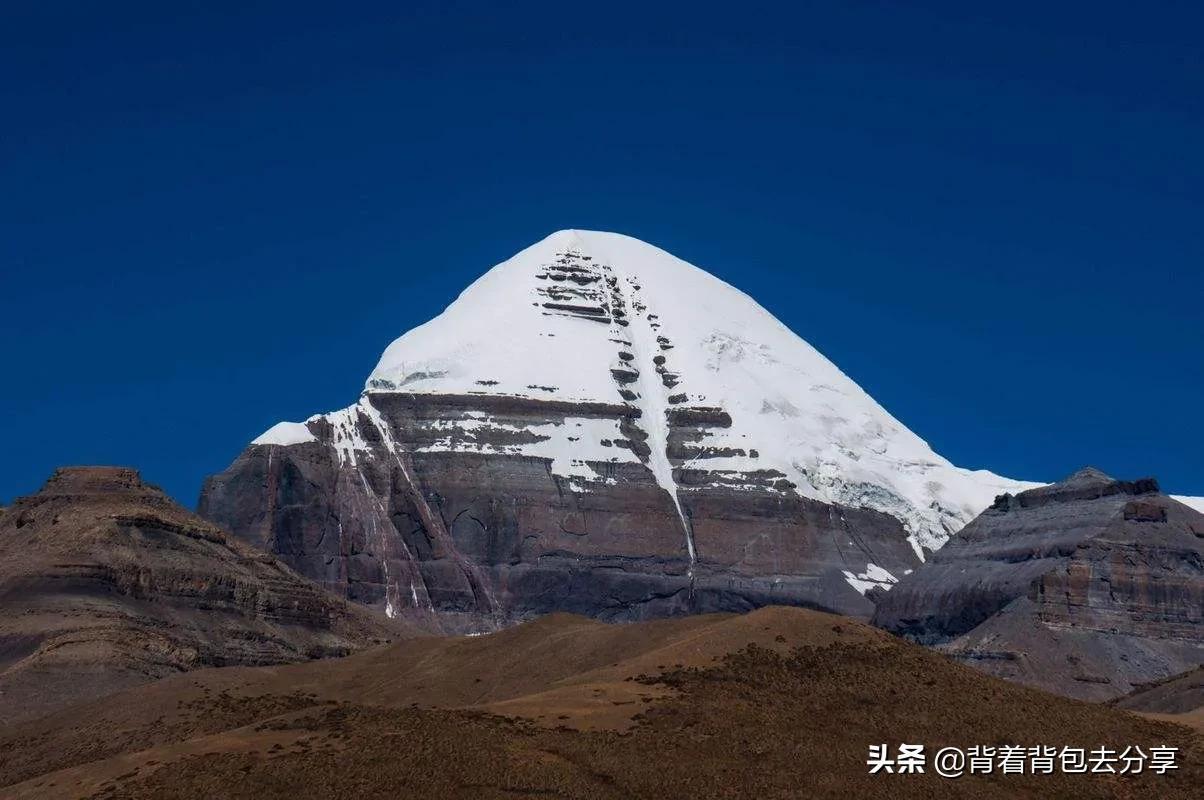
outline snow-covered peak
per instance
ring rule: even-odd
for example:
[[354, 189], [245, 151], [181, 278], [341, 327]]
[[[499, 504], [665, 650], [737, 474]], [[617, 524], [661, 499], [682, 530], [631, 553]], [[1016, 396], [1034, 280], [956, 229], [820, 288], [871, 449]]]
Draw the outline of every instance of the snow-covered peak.
[[[650, 244], [616, 233], [567, 230], [555, 233], [487, 271], [436, 318], [390, 343], [367, 381], [366, 392], [503, 395], [541, 400], [624, 403], [639, 407], [654, 449], [648, 465], [672, 494], [672, 469], [685, 468], [732, 476], [765, 469], [781, 471], [803, 496], [886, 511], [903, 520], [915, 547], [933, 549], [1005, 491], [1015, 492], [1037, 485], [955, 467], [894, 418], [837, 367], [748, 296], [710, 274]], [[725, 410], [733, 424], [707, 433], [706, 454], [681, 464], [668, 462], [666, 412], [678, 407]]]
[[[669, 358], [697, 367], [698, 375], [687, 375], [699, 384], [690, 402], [744, 392], [745, 387], [729, 385], [752, 372], [804, 378], [809, 389], [848, 397], [854, 405], [870, 404], [897, 429], [905, 430], [833, 364], [744, 293], [708, 273], [648, 243], [617, 233], [562, 229], [489, 270], [461, 294], [443, 314], [401, 336], [387, 347], [367, 382], [368, 391], [387, 389], [428, 392], [468, 392], [589, 401], [614, 402], [617, 398], [611, 368], [621, 339], [630, 339], [634, 326], [656, 330], [656, 339], [667, 339], [674, 351]], [[789, 397], [766, 398], [778, 413], [789, 417], [798, 383], [788, 380], [781, 386]], [[616, 333], [611, 324], [615, 295], [633, 301]], [[559, 264], [571, 253], [581, 260], [575, 264]], [[608, 289], [607, 280], [614, 279], [618, 286]]]
[[[750, 298], [717, 278], [652, 245], [622, 234], [562, 229], [492, 268], [465, 290], [441, 316], [406, 333], [389, 345], [367, 381], [367, 389], [390, 388], [444, 392], [477, 391], [488, 385], [490, 393], [536, 396], [532, 389], [551, 374], [561, 379], [555, 388], [559, 399], [614, 401], [614, 387], [608, 367], [616, 351], [605, 329], [585, 317], [608, 318], [608, 290], [604, 280], [585, 271], [605, 265], [624, 278], [621, 289], [669, 296], [656, 298], [662, 312], [683, 319], [749, 320], [758, 319], [789, 333]], [[576, 266], [556, 263], [567, 253], [577, 253], [583, 263]]]

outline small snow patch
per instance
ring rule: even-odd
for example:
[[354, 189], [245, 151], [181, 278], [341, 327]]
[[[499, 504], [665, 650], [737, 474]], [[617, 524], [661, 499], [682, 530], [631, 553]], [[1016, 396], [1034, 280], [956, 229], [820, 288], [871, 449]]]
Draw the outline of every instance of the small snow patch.
[[864, 596], [871, 588], [880, 587], [887, 591], [899, 580], [888, 571], [872, 563], [868, 563], [864, 573], [857, 574], [847, 570], [842, 570], [846, 580], [855, 590]]

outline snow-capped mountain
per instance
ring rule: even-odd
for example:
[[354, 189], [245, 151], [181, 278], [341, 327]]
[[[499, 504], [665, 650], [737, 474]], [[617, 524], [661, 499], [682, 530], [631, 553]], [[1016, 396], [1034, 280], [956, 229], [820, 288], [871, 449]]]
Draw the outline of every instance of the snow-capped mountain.
[[[715, 482], [738, 482], [749, 472], [769, 469], [781, 472], [802, 496], [839, 504], [875, 508], [901, 519], [916, 546], [934, 549], [991, 503], [998, 494], [1037, 485], [954, 467], [892, 416], [826, 358], [741, 291], [652, 245], [620, 234], [562, 230], [489, 271], [462, 294], [442, 315], [395, 340], [386, 350], [368, 380], [366, 391], [405, 391], [436, 394], [483, 394], [581, 402], [627, 402], [641, 409], [649, 425], [650, 464], [661, 487], [675, 494], [674, 467], [705, 471]], [[714, 429], [685, 463], [671, 466], [667, 448], [667, 412], [674, 407], [719, 407], [733, 419], [730, 426]], [[599, 477], [583, 462], [616, 458], [597, 444], [616, 430], [599, 430], [596, 437], [551, 436], [526, 448], [530, 454], [553, 457], [553, 471], [585, 484]], [[465, 447], [449, 433], [445, 447]]]
[[[594, 559], [598, 568], [630, 572], [649, 542], [656, 559], [681, 562], [682, 586], [657, 588], [695, 595], [701, 582], [755, 604], [757, 591], [795, 591], [788, 599], [865, 613], [856, 600], [873, 587], [887, 588], [902, 573], [1001, 495], [1037, 485], [953, 466], [887, 412], [838, 368], [741, 291], [652, 245], [614, 233], [561, 230], [486, 272], [440, 315], [388, 345], [356, 405], [298, 423], [281, 423], [258, 437], [235, 465], [206, 484], [201, 511], [288, 557], [303, 572], [341, 588], [354, 583], [355, 567], [317, 562], [301, 514], [319, 507], [335, 525], [331, 541], [346, 541], [348, 522], [362, 529], [365, 551], [381, 563], [385, 597], [365, 596], [392, 611], [411, 606], [440, 609], [434, 598], [422, 599], [433, 561], [449, 561], [467, 576], [476, 609], [499, 581], [499, 560]], [[550, 493], [558, 499], [541, 514], [497, 511]], [[280, 493], [281, 470], [303, 473], [311, 488]], [[836, 526], [811, 522], [807, 531], [794, 530], [820, 509]], [[422, 529], [426, 544], [406, 542], [409, 524]], [[472, 533], [456, 531], [464, 514], [475, 520]], [[857, 598], [845, 603], [827, 596], [838, 589]], [[326, 521], [309, 537], [326, 542]], [[545, 476], [533, 486], [532, 464]]]

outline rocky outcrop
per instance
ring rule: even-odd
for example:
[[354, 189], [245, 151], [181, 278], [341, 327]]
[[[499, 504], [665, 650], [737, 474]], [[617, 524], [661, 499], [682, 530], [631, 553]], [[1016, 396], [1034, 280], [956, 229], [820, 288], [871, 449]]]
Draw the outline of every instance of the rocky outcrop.
[[1057, 484], [1001, 497], [921, 567], [879, 600], [873, 619], [876, 625], [938, 648], [991, 673], [1075, 697], [1100, 700], [1119, 696], [1139, 685], [1181, 672], [1204, 662], [1204, 515], [1161, 493], [1155, 480], [1117, 481], [1090, 467]]
[[38, 493], [18, 499], [0, 519], [0, 717], [7, 721], [38, 715], [74, 701], [99, 696], [139, 682], [198, 667], [278, 664], [340, 654], [396, 637], [403, 628], [329, 595], [270, 555], [256, 550], [175, 504], [157, 488], [144, 484], [134, 470], [106, 467], [77, 467], [57, 470]]
[[[669, 439], [678, 490], [672, 496], [657, 481], [648, 461], [639, 409], [623, 404], [575, 404], [535, 399], [369, 392], [350, 410], [310, 421], [311, 442], [254, 444], [227, 470], [206, 482], [199, 512], [278, 556], [296, 570], [348, 598], [377, 607], [389, 616], [429, 619], [447, 630], [485, 629], [556, 610], [613, 620], [631, 620], [695, 611], [744, 610], [772, 603], [815, 607], [866, 618], [873, 608], [863, 592], [919, 564], [900, 521], [881, 512], [839, 507], [798, 496], [779, 472], [750, 473], [727, 485], [697, 478], [686, 464], [690, 445], [708, 425], [724, 423], [720, 413], [684, 409], [670, 417]], [[523, 447], [554, 437], [569, 440], [596, 437], [576, 451], [626, 454], [579, 459], [567, 468], [552, 457], [523, 453]], [[874, 566], [877, 581], [849, 581]]]

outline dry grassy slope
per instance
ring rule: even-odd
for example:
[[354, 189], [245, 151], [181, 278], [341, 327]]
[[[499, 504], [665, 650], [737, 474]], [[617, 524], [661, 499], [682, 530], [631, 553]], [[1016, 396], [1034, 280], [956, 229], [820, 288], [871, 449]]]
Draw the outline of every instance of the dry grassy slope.
[[1204, 665], [1190, 671], [1144, 686], [1113, 703], [1116, 707], [1139, 711], [1170, 713], [1181, 713], [1204, 708]]
[[[47, 769], [221, 731], [245, 720], [212, 709], [202, 716], [193, 712], [225, 694], [240, 697], [312, 695], [313, 702], [349, 702], [362, 705], [464, 707], [531, 709], [558, 724], [627, 726], [634, 711], [630, 706], [614, 706], [610, 700], [630, 701], [634, 688], [627, 678], [681, 666], [707, 666], [720, 656], [751, 643], [780, 648], [809, 644], [826, 644], [843, 636], [858, 641], [885, 641], [890, 637], [875, 629], [826, 614], [768, 608], [746, 616], [710, 615], [652, 621], [637, 625], [610, 625], [566, 614], [556, 614], [487, 636], [416, 639], [363, 652], [345, 658], [274, 667], [205, 670], [182, 674], [71, 709], [0, 734], [0, 784]], [[564, 707], [576, 704], [578, 711], [563, 721]], [[597, 700], [594, 689], [605, 687], [604, 697]], [[641, 687], [643, 694], [657, 694], [654, 687]], [[541, 709], [547, 694], [557, 697]]]
[[1152, 719], [1188, 727], [1203, 735], [1204, 735], [1204, 706], [1191, 711], [1178, 713], [1140, 712], [1143, 716]]
[[1116, 707], [1139, 712], [1151, 717], [1186, 725], [1204, 734], [1204, 665], [1185, 673], [1141, 688], [1115, 702]]
[[[0, 786], [0, 797], [171, 797], [327, 798], [339, 796], [460, 797], [848, 797], [1026, 797], [1195, 798], [1204, 770], [1200, 740], [1183, 728], [1006, 684], [851, 620], [799, 609], [767, 608], [745, 616], [710, 615], [614, 627], [567, 615], [556, 615], [485, 637], [419, 640], [369, 651], [345, 659], [280, 667], [207, 670], [169, 678], [6, 733], [0, 739]], [[867, 775], [864, 762], [869, 743], [902, 741], [941, 744], [1175, 745], [1185, 748], [1183, 768], [1177, 776], [1122, 779], [1100, 776], [976, 778], [956, 781]]]

